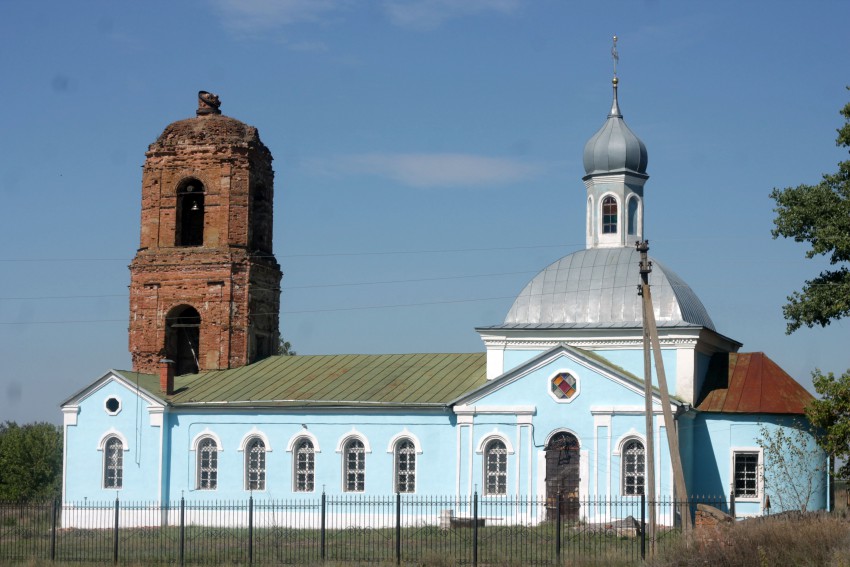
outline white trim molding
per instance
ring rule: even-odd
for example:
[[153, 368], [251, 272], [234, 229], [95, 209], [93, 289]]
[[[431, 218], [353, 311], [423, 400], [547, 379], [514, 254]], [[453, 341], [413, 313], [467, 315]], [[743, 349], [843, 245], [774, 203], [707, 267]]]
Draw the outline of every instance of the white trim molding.
[[495, 439], [497, 439], [503, 442], [506, 448], [507, 454], [514, 454], [514, 449], [512, 444], [506, 434], [495, 429], [490, 432], [483, 435], [480, 440], [476, 448], [476, 454], [483, 454], [484, 449], [489, 442]]
[[126, 437], [120, 432], [114, 428], [111, 428], [103, 434], [100, 438], [98, 442], [97, 450], [102, 452], [105, 448], [105, 444], [108, 439], [112, 437], [117, 437], [122, 443], [122, 447], [125, 452], [129, 450], [129, 444]]
[[[120, 396], [116, 394], [111, 394], [106, 397], [103, 401], [103, 408], [106, 413], [111, 416], [116, 416], [122, 411], [123, 407], [123, 403]], [[115, 411], [111, 411], [108, 406], [109, 401], [114, 399], [117, 402], [118, 406]]]
[[195, 435], [192, 441], [190, 451], [195, 452], [198, 450], [198, 446], [201, 441], [206, 438], [211, 438], [216, 444], [216, 448], [217, 452], [223, 452], [223, 445], [219, 436], [207, 427], [204, 430]]
[[240, 443], [238, 450], [240, 452], [244, 452], [248, 442], [253, 438], [258, 437], [263, 441], [265, 448], [265, 452], [272, 452], [272, 447], [268, 438], [266, 434], [254, 427], [247, 433], [243, 437]]
[[643, 445], [645, 449], [646, 445], [646, 437], [633, 428], [631, 429], [619, 437], [615, 444], [615, 448], [612, 454], [616, 456], [621, 456], [623, 445], [628, 441], [632, 439], [638, 439]]
[[305, 429], [302, 429], [293, 435], [288, 442], [286, 452], [292, 453], [294, 451], [296, 443], [301, 439], [305, 438], [311, 441], [314, 453], [321, 453], [318, 439], [315, 434]]
[[372, 452], [370, 444], [368, 440], [364, 434], [356, 430], [356, 428], [351, 428], [353, 429], [339, 438], [336, 448], [336, 453], [342, 453], [345, 445], [350, 439], [355, 438], [359, 440], [363, 443], [365, 453], [370, 453]]
[[422, 454], [422, 449], [421, 444], [417, 436], [407, 430], [405, 427], [402, 432], [398, 433], [391, 438], [388, 444], [387, 453], [394, 453], [396, 445], [401, 439], [408, 439], [413, 443], [416, 454]]

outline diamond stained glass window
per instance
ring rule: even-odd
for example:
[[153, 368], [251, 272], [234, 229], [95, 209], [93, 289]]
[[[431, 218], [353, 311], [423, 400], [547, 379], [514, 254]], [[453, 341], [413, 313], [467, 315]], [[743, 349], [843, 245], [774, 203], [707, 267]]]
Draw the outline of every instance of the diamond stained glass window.
[[556, 399], [563, 400], [571, 400], [577, 393], [577, 379], [572, 375], [566, 372], [562, 372], [553, 377], [551, 381], [551, 390]]

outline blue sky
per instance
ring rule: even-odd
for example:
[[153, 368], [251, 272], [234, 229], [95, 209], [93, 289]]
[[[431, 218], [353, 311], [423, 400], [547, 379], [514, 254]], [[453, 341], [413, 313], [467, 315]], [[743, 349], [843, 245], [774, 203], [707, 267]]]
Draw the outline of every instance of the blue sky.
[[572, 2], [548, 0], [201, 0], [186, 2], [7, 2], [0, 4], [0, 347], [0, 420], [60, 422], [59, 403], [110, 368], [127, 368], [128, 264], [138, 246], [141, 167], [146, 149], [168, 123], [194, 115], [198, 89], [219, 93], [224, 113], [256, 126], [275, 157], [275, 252], [284, 272], [281, 329], [299, 353], [472, 352], [484, 348], [473, 327], [499, 323], [526, 282], [549, 263], [584, 246], [583, 145], [604, 122], [610, 103], [611, 35], [619, 35], [620, 104], [628, 125], [647, 145], [649, 156], [645, 228], [653, 254], [685, 279], [701, 297], [720, 332], [744, 343], [744, 351], [764, 351], [808, 387], [812, 368], [840, 372], [850, 366], [848, 321], [785, 336], [781, 308], [786, 296], [827, 265], [823, 260], [805, 260], [803, 244], [772, 240], [772, 188], [816, 182], [848, 154], [833, 143], [850, 82], [846, 29], [850, 6], [845, 2]]

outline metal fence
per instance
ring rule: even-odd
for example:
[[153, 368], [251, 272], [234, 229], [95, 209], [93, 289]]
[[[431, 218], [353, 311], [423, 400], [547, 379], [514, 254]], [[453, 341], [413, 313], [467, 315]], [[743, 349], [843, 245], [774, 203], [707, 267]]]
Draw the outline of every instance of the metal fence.
[[[650, 504], [642, 497], [616, 499], [602, 498], [573, 501], [569, 507], [559, 499], [512, 497], [430, 497], [399, 494], [379, 497], [358, 495], [322, 496], [311, 499], [285, 500], [248, 499], [243, 501], [197, 502], [183, 499], [165, 504], [144, 502], [20, 503], [0, 503], [0, 563], [35, 560], [160, 564], [308, 564], [326, 561], [421, 563], [430, 560], [475, 566], [508, 562], [539, 565], [558, 564], [571, 559], [642, 559], [649, 545], [644, 528], [650, 505], [655, 507], [657, 519], [656, 549], [675, 542], [679, 534], [679, 502], [665, 499]], [[687, 501], [692, 515], [698, 501], [728, 510], [723, 498], [692, 498]]]

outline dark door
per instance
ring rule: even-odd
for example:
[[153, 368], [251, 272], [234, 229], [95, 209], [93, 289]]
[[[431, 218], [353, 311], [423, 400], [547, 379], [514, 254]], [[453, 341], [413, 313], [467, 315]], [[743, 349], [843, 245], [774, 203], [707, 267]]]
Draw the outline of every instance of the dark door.
[[[571, 433], [559, 432], [552, 437], [546, 447], [546, 477], [547, 519], [552, 520], [556, 519], [556, 514], [560, 514], [561, 518], [570, 521], [579, 520], [579, 486], [580, 454], [578, 440]], [[560, 510], [558, 505], [560, 495]]]

